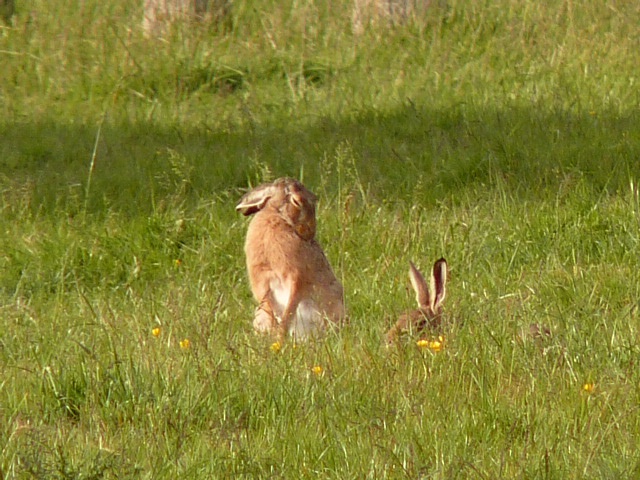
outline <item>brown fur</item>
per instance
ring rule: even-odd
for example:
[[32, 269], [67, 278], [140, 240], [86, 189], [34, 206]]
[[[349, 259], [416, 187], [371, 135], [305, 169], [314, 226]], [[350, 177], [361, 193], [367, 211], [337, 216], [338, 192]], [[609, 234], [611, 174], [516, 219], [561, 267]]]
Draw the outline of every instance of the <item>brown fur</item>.
[[[317, 311], [316, 319], [319, 323], [318, 328], [323, 329], [325, 320], [339, 324], [345, 316], [342, 286], [335, 276], [321, 247], [315, 239], [316, 223], [315, 211], [316, 197], [297, 180], [284, 178], [270, 184], [262, 185], [246, 194], [236, 208], [246, 215], [254, 215], [248, 229], [245, 244], [245, 250], [248, 274], [253, 295], [260, 304], [254, 318], [254, 328], [259, 331], [272, 332], [277, 331], [280, 336], [287, 334], [304, 337], [307, 333], [297, 331], [293, 319], [305, 317], [299, 308], [301, 304], [310, 305], [312, 310]], [[288, 301], [284, 304], [281, 299], [288, 292]]]

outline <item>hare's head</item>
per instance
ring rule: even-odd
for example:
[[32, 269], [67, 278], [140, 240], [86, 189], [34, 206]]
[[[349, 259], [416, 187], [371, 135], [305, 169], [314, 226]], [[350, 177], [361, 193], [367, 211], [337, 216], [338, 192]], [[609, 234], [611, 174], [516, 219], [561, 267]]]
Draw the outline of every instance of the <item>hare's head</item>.
[[414, 264], [410, 261], [410, 266], [409, 275], [412, 286], [415, 292], [419, 311], [424, 316], [427, 321], [432, 322], [440, 317], [442, 310], [442, 304], [445, 298], [446, 292], [447, 270], [447, 263], [445, 259], [441, 258], [435, 262], [428, 283]]
[[409, 277], [416, 296], [418, 308], [401, 315], [396, 323], [386, 334], [386, 344], [394, 343], [402, 333], [408, 332], [412, 333], [419, 332], [429, 329], [438, 329], [441, 323], [442, 307], [446, 292], [447, 270], [446, 259], [442, 258], [435, 262], [428, 283], [415, 265], [410, 261]]
[[261, 185], [253, 189], [243, 196], [235, 208], [246, 216], [254, 214], [260, 211], [268, 211], [276, 213], [286, 221], [302, 239], [309, 240], [314, 238], [316, 230], [316, 209], [317, 197], [300, 182], [294, 179], [285, 177], [278, 179], [271, 183]]

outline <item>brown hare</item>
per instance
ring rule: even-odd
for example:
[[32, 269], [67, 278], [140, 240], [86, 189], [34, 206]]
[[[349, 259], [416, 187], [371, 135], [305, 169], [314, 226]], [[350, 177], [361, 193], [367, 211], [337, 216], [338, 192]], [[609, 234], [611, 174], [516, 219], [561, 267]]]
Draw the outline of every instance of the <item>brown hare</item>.
[[280, 178], [271, 183], [261, 185], [251, 190], [240, 199], [236, 209], [246, 216], [253, 215], [248, 228], [245, 244], [246, 263], [252, 292], [259, 304], [252, 323], [256, 332], [277, 333], [279, 337], [290, 335], [297, 339], [303, 339], [323, 331], [328, 323], [339, 324], [344, 320], [345, 314], [342, 285], [336, 277], [321, 247], [315, 238], [317, 197], [300, 182], [291, 178]]
[[447, 262], [443, 257], [435, 262], [428, 283], [414, 264], [410, 261], [409, 277], [417, 298], [418, 309], [410, 311], [401, 315], [396, 323], [387, 333], [385, 338], [387, 344], [394, 343], [402, 333], [407, 332], [411, 334], [418, 333], [430, 329], [436, 330], [441, 326], [442, 304], [445, 298], [447, 275]]

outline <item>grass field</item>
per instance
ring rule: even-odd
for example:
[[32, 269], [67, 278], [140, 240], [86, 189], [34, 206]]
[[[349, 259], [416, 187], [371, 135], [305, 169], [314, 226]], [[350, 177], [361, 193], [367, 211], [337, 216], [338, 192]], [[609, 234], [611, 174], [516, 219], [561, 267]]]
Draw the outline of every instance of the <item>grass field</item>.
[[[352, 33], [350, 1], [237, 1], [224, 25], [178, 25], [164, 38], [145, 38], [141, 30], [142, 2], [19, 1], [12, 23], [0, 27], [0, 479], [229, 478], [640, 479], [640, 55], [640, 5], [612, 0], [433, 2], [424, 15], [403, 25], [371, 25], [361, 34]], [[321, 341], [277, 347], [251, 330], [254, 305], [246, 278], [242, 246], [247, 223], [233, 208], [246, 187], [284, 175], [299, 177], [320, 197], [318, 237], [345, 288], [350, 324]], [[418, 346], [413, 338], [387, 349], [382, 336], [400, 312], [414, 306], [407, 277], [409, 259], [426, 269], [442, 255], [450, 265], [443, 349], [436, 351]], [[526, 333], [534, 322], [552, 333], [536, 339]]]

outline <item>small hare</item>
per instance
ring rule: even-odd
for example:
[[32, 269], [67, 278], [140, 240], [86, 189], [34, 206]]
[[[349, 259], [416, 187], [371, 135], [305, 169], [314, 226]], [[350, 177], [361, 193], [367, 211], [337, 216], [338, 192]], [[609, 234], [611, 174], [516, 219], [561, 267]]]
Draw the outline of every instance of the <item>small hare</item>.
[[394, 343], [403, 332], [415, 333], [430, 329], [438, 329], [441, 323], [442, 307], [446, 292], [447, 270], [447, 262], [443, 257], [435, 262], [428, 283], [414, 264], [410, 261], [409, 277], [417, 298], [418, 309], [410, 311], [401, 315], [396, 323], [387, 333], [385, 338], [387, 344]]
[[252, 323], [256, 332], [275, 333], [282, 338], [288, 334], [297, 339], [304, 339], [322, 332], [328, 324], [341, 324], [345, 316], [342, 285], [336, 277], [321, 247], [315, 238], [317, 197], [300, 182], [291, 178], [280, 178], [271, 183], [261, 185], [244, 194], [235, 209], [246, 216], [253, 215], [248, 229], [244, 248], [249, 279], [253, 296], [259, 303]]

